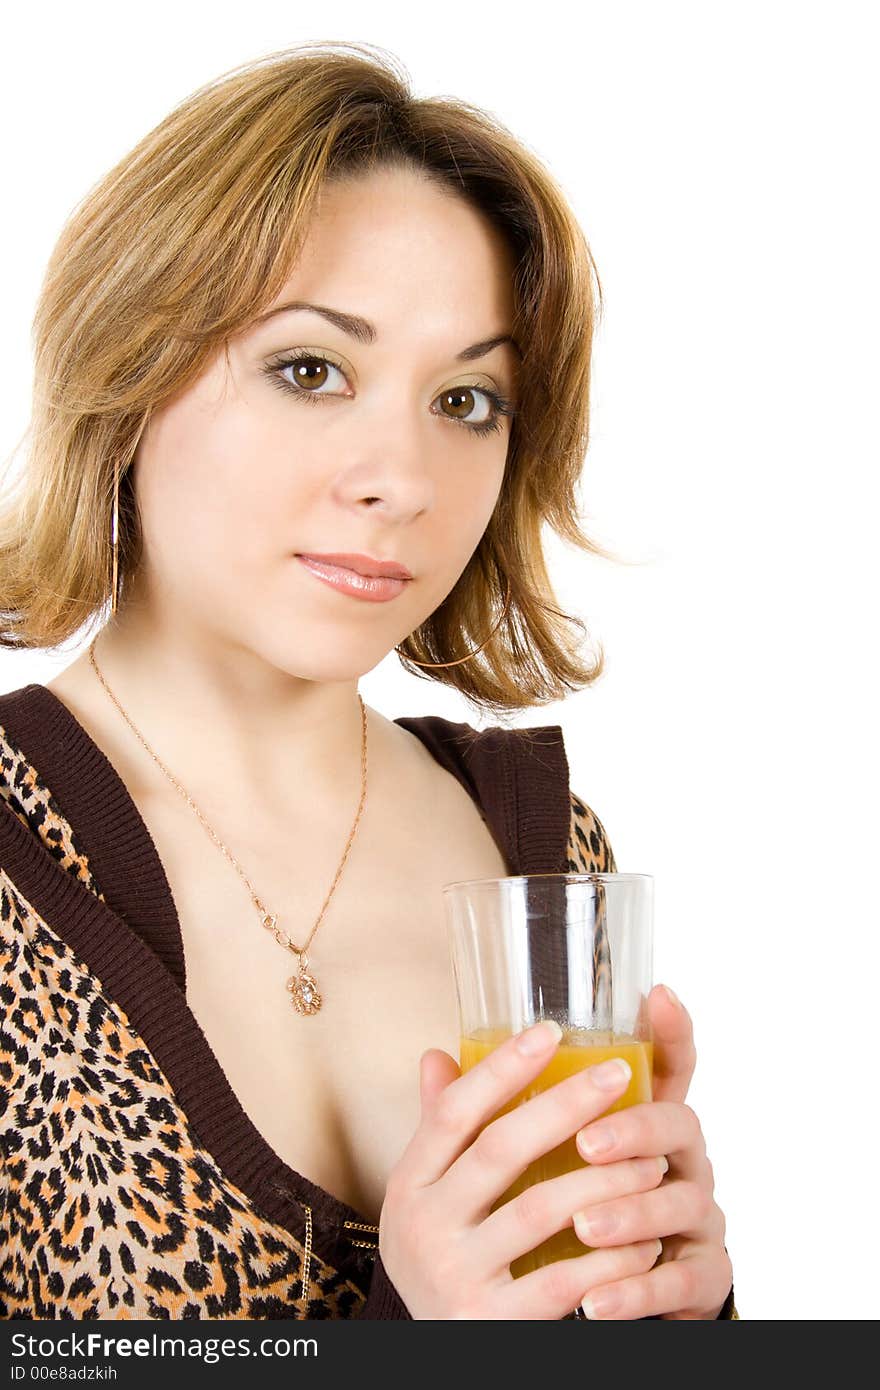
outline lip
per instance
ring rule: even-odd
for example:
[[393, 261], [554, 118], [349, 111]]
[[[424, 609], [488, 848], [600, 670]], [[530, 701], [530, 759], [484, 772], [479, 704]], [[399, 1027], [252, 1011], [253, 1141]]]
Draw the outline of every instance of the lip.
[[409, 581], [403, 578], [384, 576], [368, 576], [351, 569], [308, 555], [297, 554], [295, 557], [314, 577], [343, 594], [369, 602], [380, 603], [394, 599], [402, 593]]
[[378, 560], [364, 554], [356, 553], [298, 553], [297, 558], [317, 561], [323, 564], [343, 568], [367, 577], [384, 577], [405, 580], [412, 579], [412, 574], [404, 565], [392, 560]]

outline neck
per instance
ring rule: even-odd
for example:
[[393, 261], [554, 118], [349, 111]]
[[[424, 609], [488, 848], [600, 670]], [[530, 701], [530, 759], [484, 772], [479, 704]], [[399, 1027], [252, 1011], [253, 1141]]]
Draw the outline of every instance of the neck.
[[[112, 621], [96, 638], [93, 651], [101, 674], [126, 714], [175, 778], [196, 795], [197, 788], [221, 798], [231, 787], [241, 804], [279, 808], [296, 805], [301, 809], [310, 796], [350, 806], [360, 787], [362, 724], [356, 679], [317, 680], [290, 673], [247, 646], [214, 640], [186, 630], [183, 624], [159, 624], [144, 610], [136, 609]], [[85, 673], [114, 717], [124, 722], [100, 684], [86, 653], [82, 659], [89, 667]], [[133, 749], [140, 748], [148, 771], [149, 755], [128, 730]]]

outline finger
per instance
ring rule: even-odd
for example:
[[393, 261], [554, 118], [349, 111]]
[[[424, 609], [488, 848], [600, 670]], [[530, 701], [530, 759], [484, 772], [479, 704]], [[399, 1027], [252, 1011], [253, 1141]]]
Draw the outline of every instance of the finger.
[[420, 1100], [422, 1119], [436, 1102], [437, 1098], [445, 1087], [460, 1076], [460, 1068], [450, 1055], [439, 1049], [430, 1049], [420, 1058]]
[[676, 1103], [648, 1102], [627, 1108], [589, 1124], [576, 1135], [576, 1144], [581, 1156], [589, 1163], [602, 1164], [626, 1158], [666, 1155], [672, 1174], [694, 1181], [705, 1179], [708, 1169], [704, 1136], [697, 1116], [689, 1106]]
[[653, 1072], [652, 1095], [653, 1100], [684, 1102], [697, 1061], [691, 1017], [675, 994], [666, 986], [656, 986], [649, 996], [648, 1007], [653, 1037]]
[[422, 1120], [399, 1161], [396, 1172], [418, 1185], [427, 1185], [439, 1178], [497, 1112], [544, 1069], [557, 1047], [561, 1034], [559, 1027], [547, 1019], [521, 1033], [507, 1039], [467, 1072], [443, 1086], [435, 1085], [433, 1051], [423, 1059], [422, 1074], [427, 1070], [428, 1102]]
[[660, 1185], [665, 1171], [665, 1160], [650, 1158], [622, 1162], [605, 1167], [585, 1166], [555, 1178], [536, 1183], [501, 1206], [481, 1223], [479, 1234], [481, 1253], [492, 1269], [502, 1269], [556, 1233], [572, 1225], [573, 1213], [620, 1196], [647, 1191]]
[[715, 1208], [711, 1195], [702, 1185], [684, 1181], [665, 1182], [657, 1191], [634, 1192], [621, 1199], [597, 1203], [573, 1214], [573, 1225], [578, 1238], [591, 1248], [611, 1246], [676, 1235], [699, 1236]]
[[661, 1251], [660, 1241], [650, 1241], [636, 1245], [592, 1252], [584, 1256], [559, 1260], [515, 1279], [503, 1287], [500, 1301], [504, 1311], [502, 1315], [509, 1320], [558, 1319], [566, 1317], [580, 1304], [586, 1293], [596, 1287], [603, 1287], [624, 1279], [641, 1277], [653, 1266]]
[[631, 1080], [631, 1068], [619, 1058], [591, 1065], [508, 1111], [488, 1124], [452, 1164], [438, 1186], [443, 1202], [459, 1218], [472, 1221], [485, 1219], [494, 1202], [520, 1177], [531, 1163], [572, 1138], [580, 1126], [605, 1112], [625, 1091]]
[[658, 1264], [648, 1273], [628, 1277], [603, 1286], [591, 1288], [582, 1306], [589, 1318], [614, 1320], [637, 1319], [667, 1315], [698, 1318], [706, 1316], [707, 1311], [721, 1306], [728, 1295], [732, 1282], [732, 1268], [726, 1253], [722, 1261], [714, 1251], [694, 1255]]

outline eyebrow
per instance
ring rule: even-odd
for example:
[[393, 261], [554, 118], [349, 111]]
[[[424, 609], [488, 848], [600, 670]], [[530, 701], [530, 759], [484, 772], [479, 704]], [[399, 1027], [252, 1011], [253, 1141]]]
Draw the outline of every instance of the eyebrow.
[[[316, 313], [359, 342], [372, 345], [378, 336], [375, 326], [362, 317], [324, 306], [302, 301], [293, 301], [281, 305], [261, 315], [255, 322], [259, 326], [279, 314], [295, 311], [307, 311]], [[473, 344], [456, 354], [456, 361], [473, 361], [486, 355], [496, 347], [505, 344], [510, 344], [522, 360], [523, 351], [517, 342], [509, 333], [489, 338]]]

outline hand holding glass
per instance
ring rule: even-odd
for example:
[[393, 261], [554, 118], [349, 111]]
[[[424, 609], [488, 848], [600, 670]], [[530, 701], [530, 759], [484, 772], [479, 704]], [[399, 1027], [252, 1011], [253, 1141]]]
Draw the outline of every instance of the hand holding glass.
[[[648, 875], [596, 873], [531, 875], [448, 884], [444, 891], [460, 1017], [460, 1064], [462, 1073], [473, 1067], [508, 1037], [543, 1019], [554, 1019], [564, 1034], [548, 1066], [496, 1114], [506, 1113], [578, 1071], [614, 1057], [624, 1058], [633, 1072], [625, 1093], [609, 1107], [609, 1112], [652, 1099], [653, 1048], [645, 1005], [651, 986], [653, 879]], [[531, 1185], [585, 1166], [572, 1136], [531, 1163], [494, 1204], [493, 1211]], [[515, 1277], [560, 1259], [584, 1255], [587, 1250], [570, 1225], [510, 1264]]]

